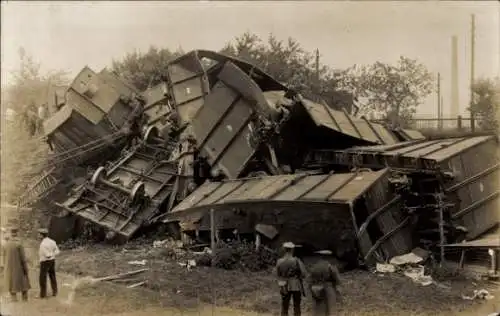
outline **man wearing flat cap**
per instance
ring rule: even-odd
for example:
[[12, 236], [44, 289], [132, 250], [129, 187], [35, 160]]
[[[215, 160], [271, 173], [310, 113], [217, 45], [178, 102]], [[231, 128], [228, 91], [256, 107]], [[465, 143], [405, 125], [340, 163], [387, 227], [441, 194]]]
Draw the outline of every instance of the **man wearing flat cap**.
[[39, 277], [40, 293], [40, 298], [47, 298], [47, 276], [49, 277], [53, 296], [57, 296], [58, 290], [55, 269], [55, 258], [60, 252], [58, 247], [55, 241], [48, 237], [48, 230], [43, 228], [38, 230], [42, 239], [39, 249], [40, 271]]
[[337, 287], [340, 283], [339, 271], [336, 266], [329, 263], [326, 259], [326, 257], [332, 255], [332, 251], [327, 250], [315, 252], [321, 256], [320, 260], [313, 265], [310, 270], [310, 278], [309, 283], [312, 296], [312, 315], [317, 316], [326, 316], [331, 315], [334, 311], [335, 304], [340, 298], [340, 294]]
[[28, 291], [31, 287], [30, 286], [27, 261], [24, 248], [18, 237], [18, 231], [16, 228], [12, 228], [10, 232], [10, 239], [7, 241], [3, 250], [5, 259], [5, 269], [4, 278], [5, 286], [9, 292], [13, 301], [17, 301], [17, 293], [21, 292], [23, 301], [28, 301]]
[[293, 302], [293, 306], [294, 316], [301, 316], [301, 300], [302, 296], [305, 296], [303, 281], [306, 277], [307, 272], [303, 263], [300, 259], [294, 256], [294, 251], [295, 245], [291, 242], [287, 242], [282, 245], [285, 251], [284, 256], [278, 260], [276, 267], [276, 273], [282, 299], [281, 308], [281, 316], [287, 316], [291, 299]]

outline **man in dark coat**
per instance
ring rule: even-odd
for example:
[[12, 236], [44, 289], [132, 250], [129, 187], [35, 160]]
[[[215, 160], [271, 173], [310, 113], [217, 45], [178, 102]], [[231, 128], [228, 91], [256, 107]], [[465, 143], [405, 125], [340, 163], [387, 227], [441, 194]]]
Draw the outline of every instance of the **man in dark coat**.
[[[312, 315], [317, 316], [326, 316], [333, 314], [336, 302], [340, 300], [340, 294], [337, 287], [340, 283], [339, 271], [336, 266], [331, 264], [323, 257], [310, 268], [310, 288], [312, 296], [312, 308], [313, 310]], [[323, 256], [327, 256], [332, 254], [332, 252], [328, 250], [324, 250], [317, 252], [317, 253]]]
[[31, 287], [29, 281], [27, 261], [24, 248], [17, 236], [18, 230], [14, 228], [11, 231], [11, 235], [3, 250], [4, 251], [5, 265], [4, 283], [6, 288], [9, 292], [13, 301], [17, 301], [17, 293], [21, 291], [23, 301], [28, 301], [28, 291]]
[[295, 257], [293, 253], [295, 246], [292, 242], [287, 242], [283, 244], [285, 251], [285, 255], [278, 260], [276, 267], [276, 273], [282, 299], [281, 308], [281, 316], [287, 316], [291, 299], [293, 302], [293, 306], [294, 316], [301, 316], [301, 300], [302, 296], [305, 296], [303, 281], [306, 277], [307, 272], [303, 263], [299, 258]]

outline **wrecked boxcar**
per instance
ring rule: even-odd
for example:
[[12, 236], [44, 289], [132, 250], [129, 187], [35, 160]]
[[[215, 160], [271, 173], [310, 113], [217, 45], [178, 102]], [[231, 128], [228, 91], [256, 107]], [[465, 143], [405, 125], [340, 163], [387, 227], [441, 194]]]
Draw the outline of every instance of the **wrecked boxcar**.
[[54, 183], [61, 183], [61, 177], [54, 177], [53, 169], [48, 169], [30, 190], [36, 193], [22, 200], [25, 205], [41, 196], [56, 203], [59, 209], [89, 221], [108, 231], [108, 238], [125, 241], [147, 226], [163, 221], [175, 226], [195, 240], [206, 240], [210, 225], [210, 210], [214, 210], [216, 227], [221, 238], [235, 233], [257, 236], [273, 247], [288, 239], [315, 249], [330, 248], [340, 257], [356, 248], [365, 262], [383, 261], [409, 251], [416, 245], [440, 243], [442, 231], [449, 242], [457, 240], [462, 227], [470, 239], [491, 226], [491, 203], [499, 193], [492, 188], [493, 179], [497, 174], [498, 161], [490, 158], [480, 166], [468, 164], [476, 152], [486, 156], [496, 145], [492, 138], [427, 141], [420, 132], [406, 129], [394, 129], [321, 102], [316, 103], [285, 86], [257, 67], [239, 59], [204, 50], [194, 50], [172, 61], [163, 75], [164, 81], [141, 93], [105, 69], [97, 74], [85, 67], [68, 89], [65, 106], [46, 122], [47, 137], [59, 158], [66, 157], [71, 165], [81, 167], [86, 173], [65, 180], [64, 196], [54, 197]]
[[[389, 146], [378, 146], [354, 148], [340, 151], [334, 151], [324, 150], [312, 152], [309, 160], [314, 167], [323, 166], [342, 165], [350, 167], [365, 167], [378, 169], [387, 167], [404, 172], [414, 179], [414, 185], [413, 192], [435, 196], [440, 195], [447, 198], [447, 202], [439, 206], [447, 209], [450, 214], [449, 220], [457, 225], [464, 226], [467, 232], [466, 239], [472, 239], [487, 231], [499, 223], [498, 184], [499, 175], [498, 140], [497, 136], [477, 136], [424, 141], [407, 142]], [[427, 204], [432, 205], [438, 203], [422, 199], [420, 203], [415, 202], [415, 206]], [[435, 185], [430, 186], [432, 181]]]
[[264, 242], [276, 246], [287, 240], [315, 249], [332, 249], [341, 257], [344, 252], [359, 247], [365, 261], [384, 260], [411, 250], [413, 246], [409, 218], [401, 211], [402, 203], [401, 197], [389, 188], [389, 170], [382, 170], [377, 172], [363, 171], [341, 174], [313, 174], [303, 173], [205, 183], [178, 205], [169, 213], [164, 216], [164, 222], [179, 222], [183, 232], [200, 241], [209, 240], [211, 226], [209, 210], [214, 210], [214, 225], [222, 239], [235, 230], [240, 234], [256, 234], [257, 225], [272, 226], [277, 233], [263, 235]]
[[[65, 93], [64, 105], [44, 122], [44, 131], [46, 140], [52, 150], [48, 163], [38, 179], [29, 185], [24, 193], [19, 199], [18, 204], [22, 207], [34, 202], [48, 199], [42, 204], [50, 205], [53, 198], [52, 192], [60, 193], [70, 187], [73, 180], [85, 175], [85, 168], [103, 160], [114, 158], [130, 137], [136, 137], [142, 112], [140, 99], [135, 97], [135, 90], [121, 80], [115, 75], [105, 70], [97, 74], [86, 66], [76, 77]], [[65, 185], [56, 186], [61, 183]]]
[[[345, 111], [335, 110], [326, 105], [314, 103], [301, 97], [298, 93], [290, 90], [257, 68], [251, 68], [247, 63], [202, 51], [197, 54], [187, 54], [192, 58], [199, 56], [208, 56], [219, 61], [207, 70], [210, 92], [202, 97], [204, 101], [203, 106], [195, 110], [190, 123], [190, 127], [186, 132], [194, 137], [199, 154], [210, 164], [210, 173], [215, 175], [220, 174], [230, 179], [247, 175], [251, 172], [263, 172], [267, 174], [279, 174], [287, 170], [299, 168], [309, 150], [316, 148], [346, 148], [357, 145], [380, 144], [393, 144], [399, 142], [398, 136], [384, 126], [351, 116]], [[421, 139], [420, 133], [408, 131], [403, 139]], [[195, 91], [205, 91], [209, 88], [200, 86]], [[188, 89], [194, 89], [193, 85], [201, 83], [196, 79]]]

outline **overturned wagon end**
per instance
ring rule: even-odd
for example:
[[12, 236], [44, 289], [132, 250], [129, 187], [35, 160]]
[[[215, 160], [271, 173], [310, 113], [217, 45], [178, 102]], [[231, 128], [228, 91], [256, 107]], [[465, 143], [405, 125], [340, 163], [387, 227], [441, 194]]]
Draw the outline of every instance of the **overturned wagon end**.
[[350, 251], [358, 249], [363, 259], [369, 263], [390, 258], [410, 251], [413, 247], [409, 220], [402, 212], [400, 197], [390, 189], [388, 169], [375, 172], [368, 171], [340, 174], [296, 174], [243, 179], [219, 182], [210, 182], [203, 185], [195, 191], [163, 218], [165, 223], [177, 223], [184, 234], [200, 240], [210, 238], [210, 210], [214, 209], [214, 225], [220, 239], [236, 230], [241, 234], [256, 234], [256, 227], [273, 227], [277, 234], [265, 234], [259, 229], [263, 243], [276, 247], [286, 240], [316, 249], [330, 249], [339, 256]]

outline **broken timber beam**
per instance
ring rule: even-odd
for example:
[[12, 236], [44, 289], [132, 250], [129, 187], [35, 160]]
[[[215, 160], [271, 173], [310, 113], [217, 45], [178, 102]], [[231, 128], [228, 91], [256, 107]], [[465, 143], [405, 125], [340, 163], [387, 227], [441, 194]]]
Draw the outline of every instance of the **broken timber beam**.
[[148, 268], [142, 269], [141, 269], [129, 272], [112, 275], [104, 277], [93, 279], [98, 282], [101, 281], [110, 281], [118, 279], [121, 279], [125, 277], [134, 275], [150, 270]]

